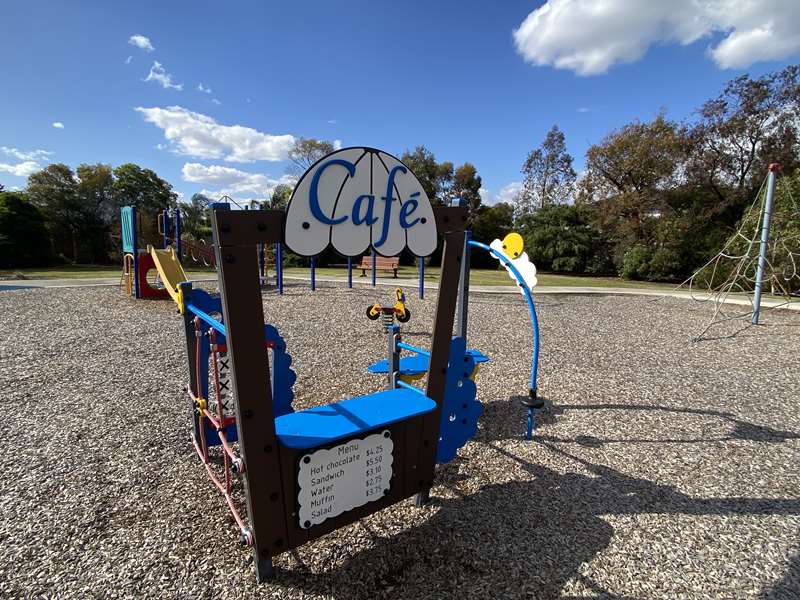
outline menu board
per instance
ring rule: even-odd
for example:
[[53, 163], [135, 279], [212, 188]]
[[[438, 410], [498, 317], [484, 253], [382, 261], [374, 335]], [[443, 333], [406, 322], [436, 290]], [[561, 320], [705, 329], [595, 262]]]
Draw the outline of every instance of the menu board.
[[302, 457], [299, 464], [298, 482], [300, 490], [298, 495], [300, 528], [308, 528], [350, 510], [381, 498], [389, 491], [392, 474], [393, 454], [393, 443], [388, 430], [370, 435], [363, 439], [353, 439], [329, 449], [318, 450]]

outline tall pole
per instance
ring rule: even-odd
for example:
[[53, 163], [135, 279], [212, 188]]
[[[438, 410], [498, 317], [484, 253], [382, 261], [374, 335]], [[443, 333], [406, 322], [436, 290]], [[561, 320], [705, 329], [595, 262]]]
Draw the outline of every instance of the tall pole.
[[469, 293], [470, 263], [470, 247], [469, 242], [471, 238], [471, 231], [466, 229], [464, 239], [464, 249], [461, 265], [458, 295], [458, 300], [456, 312], [457, 323], [455, 335], [466, 340], [467, 334], [468, 310]]
[[769, 170], [764, 212], [762, 223], [760, 246], [754, 293], [752, 321], [753, 324], [758, 324], [759, 320], [764, 274], [766, 263], [766, 258], [768, 247], [769, 232], [774, 201], [774, 195], [776, 176], [780, 166], [776, 163], [769, 164]]
[[420, 299], [424, 299], [424, 292], [425, 268], [424, 257], [419, 257], [418, 262], [419, 268], [418, 266], [419, 274], [419, 295]]
[[371, 256], [372, 262], [372, 274], [371, 272], [372, 280], [372, 287], [376, 287], [376, 251], [373, 247]]
[[352, 270], [353, 268], [352, 257], [348, 256], [347, 258], [348, 280], [348, 288], [352, 288], [353, 287], [352, 278]]

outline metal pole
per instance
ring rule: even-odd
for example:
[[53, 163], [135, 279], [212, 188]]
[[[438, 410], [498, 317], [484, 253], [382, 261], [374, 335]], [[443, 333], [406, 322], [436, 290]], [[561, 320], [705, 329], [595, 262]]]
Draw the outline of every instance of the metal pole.
[[176, 249], [177, 257], [180, 263], [182, 256], [182, 225], [180, 209], [176, 207], [175, 212], [175, 231]]
[[352, 270], [353, 268], [352, 257], [347, 257], [348, 279], [348, 288], [352, 288], [353, 287], [352, 278]]
[[315, 278], [316, 258], [312, 256], [310, 260], [310, 267], [311, 289], [312, 293], [316, 289]]
[[283, 251], [281, 243], [276, 243], [276, 272], [278, 291], [281, 296], [283, 293]]
[[424, 286], [425, 270], [424, 257], [419, 257], [418, 262], [419, 260], [419, 265], [418, 269], [419, 271], [419, 295], [420, 299], [424, 299]]
[[458, 296], [456, 336], [460, 337], [466, 340], [467, 336], [468, 307], [469, 281], [470, 247], [469, 242], [471, 238], [471, 230], [465, 230], [463, 258], [461, 264]]
[[395, 325], [390, 325], [387, 330], [388, 334], [388, 385], [389, 389], [397, 389], [397, 380], [399, 373], [399, 352], [398, 343], [400, 340], [399, 326]]
[[169, 209], [165, 208], [163, 211], [163, 215], [162, 220], [163, 218], [163, 248], [166, 249], [169, 244]]
[[759, 320], [764, 273], [766, 265], [766, 258], [768, 246], [769, 233], [774, 200], [774, 195], [776, 175], [780, 167], [776, 162], [769, 165], [769, 170], [765, 203], [764, 214], [762, 224], [760, 246], [754, 293], [752, 321], [753, 324], [758, 324]]
[[374, 248], [372, 250], [372, 287], [376, 287], [376, 258], [377, 254]]

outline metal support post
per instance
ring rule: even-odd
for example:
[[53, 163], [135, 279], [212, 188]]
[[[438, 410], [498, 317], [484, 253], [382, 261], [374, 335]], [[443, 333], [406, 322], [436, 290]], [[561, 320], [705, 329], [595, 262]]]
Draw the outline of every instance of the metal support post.
[[353, 266], [352, 261], [352, 257], [347, 257], [348, 279], [348, 288], [352, 288], [353, 287], [352, 276], [352, 272]]
[[400, 357], [398, 344], [401, 340], [400, 329], [398, 325], [391, 325], [387, 328], [388, 348], [388, 389], [397, 389], [397, 379], [399, 372], [399, 361]]
[[460, 275], [458, 295], [458, 303], [456, 313], [457, 317], [456, 336], [464, 338], [466, 341], [467, 335], [468, 305], [470, 266], [470, 247], [469, 242], [471, 238], [471, 230], [465, 230], [463, 257], [460, 267]]
[[418, 257], [419, 268], [418, 266], [419, 274], [419, 295], [420, 299], [424, 299], [424, 288], [425, 272], [425, 268], [424, 257]]
[[372, 287], [376, 287], [376, 260], [377, 254], [374, 248], [372, 250]]
[[769, 234], [774, 201], [774, 196], [776, 176], [780, 168], [777, 163], [769, 164], [769, 170], [764, 212], [762, 223], [761, 237], [753, 303], [752, 324], [759, 324], [760, 309], [765, 268], [768, 248]]

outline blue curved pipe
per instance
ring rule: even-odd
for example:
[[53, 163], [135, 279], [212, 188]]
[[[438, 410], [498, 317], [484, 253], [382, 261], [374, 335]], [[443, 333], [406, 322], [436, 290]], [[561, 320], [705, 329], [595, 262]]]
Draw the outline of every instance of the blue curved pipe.
[[512, 273], [522, 288], [526, 299], [531, 317], [533, 337], [533, 351], [530, 384], [530, 389], [536, 393], [537, 387], [538, 359], [539, 353], [539, 325], [532, 295], [523, 278], [512, 262], [499, 252], [485, 244], [471, 240], [468, 241], [470, 245], [487, 251], [500, 260]]

